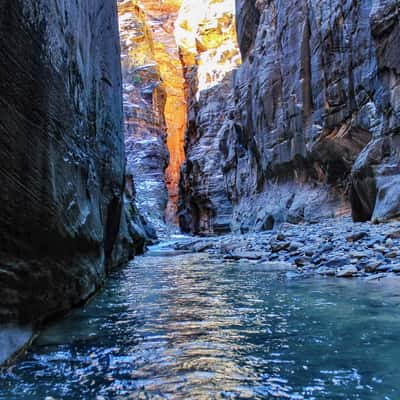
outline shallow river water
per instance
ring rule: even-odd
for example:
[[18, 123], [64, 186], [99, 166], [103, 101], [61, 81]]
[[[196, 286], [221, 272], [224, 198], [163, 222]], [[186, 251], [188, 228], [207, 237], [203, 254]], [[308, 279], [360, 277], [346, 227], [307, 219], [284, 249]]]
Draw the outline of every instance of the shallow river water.
[[204, 254], [180, 254], [156, 245], [146, 256], [136, 258], [129, 266], [111, 275], [104, 290], [84, 308], [76, 310], [63, 320], [46, 329], [28, 353], [15, 365], [0, 374], [0, 400], [55, 399], [280, 399], [354, 399], [369, 400], [400, 399], [400, 291], [397, 285], [369, 283], [354, 279], [320, 278], [295, 278], [282, 272], [265, 271], [247, 263], [228, 263]]

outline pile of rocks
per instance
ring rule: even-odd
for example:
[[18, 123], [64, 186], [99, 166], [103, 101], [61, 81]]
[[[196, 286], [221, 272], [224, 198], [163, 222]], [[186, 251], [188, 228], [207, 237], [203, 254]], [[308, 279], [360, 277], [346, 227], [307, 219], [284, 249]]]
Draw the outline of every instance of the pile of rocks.
[[400, 222], [393, 222], [377, 225], [369, 223], [353, 223], [350, 218], [324, 220], [316, 224], [305, 224], [295, 225], [286, 223], [281, 225], [278, 231], [270, 231], [240, 235], [231, 235], [209, 238], [199, 238], [176, 244], [175, 249], [199, 252], [206, 252], [230, 260], [246, 260], [255, 265], [271, 269], [292, 270], [299, 274], [317, 274], [326, 276], [347, 277], [364, 277], [368, 279], [377, 279], [400, 273]]

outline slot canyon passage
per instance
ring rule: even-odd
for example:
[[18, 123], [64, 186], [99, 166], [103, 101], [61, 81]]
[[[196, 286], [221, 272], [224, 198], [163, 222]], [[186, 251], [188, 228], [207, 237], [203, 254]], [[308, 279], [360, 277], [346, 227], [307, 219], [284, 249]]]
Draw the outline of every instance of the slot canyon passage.
[[375, 399], [395, 400], [400, 398], [400, 186], [400, 0], [51, 0], [1, 0], [0, 5], [0, 369], [0, 400], [117, 399]]

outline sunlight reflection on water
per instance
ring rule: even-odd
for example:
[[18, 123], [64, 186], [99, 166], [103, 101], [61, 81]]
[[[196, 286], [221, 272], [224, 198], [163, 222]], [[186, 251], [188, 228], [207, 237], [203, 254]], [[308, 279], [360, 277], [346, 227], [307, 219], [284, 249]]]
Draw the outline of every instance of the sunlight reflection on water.
[[73, 312], [69, 317], [46, 330], [25, 358], [0, 376], [0, 399], [44, 399], [47, 395], [59, 399], [227, 399], [385, 399], [400, 399], [399, 343], [400, 325], [398, 289], [351, 280], [325, 279], [288, 279], [284, 273], [270, 272], [216, 259], [204, 254], [175, 254], [162, 251], [136, 258], [128, 267], [112, 275], [103, 291], [85, 308]]

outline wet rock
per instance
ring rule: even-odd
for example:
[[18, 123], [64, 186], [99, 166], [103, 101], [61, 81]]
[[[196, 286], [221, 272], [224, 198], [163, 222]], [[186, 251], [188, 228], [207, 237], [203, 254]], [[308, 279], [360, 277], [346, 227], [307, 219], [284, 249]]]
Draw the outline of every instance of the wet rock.
[[196, 252], [203, 252], [210, 249], [214, 247], [214, 244], [211, 242], [202, 242], [198, 243], [193, 246], [193, 250]]
[[325, 262], [324, 261], [324, 266], [330, 268], [335, 268], [340, 267], [347, 264], [349, 261], [349, 259], [344, 257], [336, 257], [330, 259]]
[[244, 259], [255, 260], [259, 260], [264, 257], [264, 253], [252, 251], [239, 251], [239, 250], [232, 253], [231, 256], [236, 259]]
[[285, 236], [284, 233], [279, 233], [278, 235], [277, 233], [276, 240], [280, 241], [284, 241], [285, 240]]
[[351, 277], [355, 276], [358, 272], [358, 270], [356, 267], [349, 265], [347, 265], [343, 267], [338, 269], [336, 272], [336, 276], [339, 277]]
[[353, 251], [349, 253], [350, 257], [357, 259], [360, 259], [368, 256], [368, 253], [364, 252]]
[[349, 242], [356, 242], [367, 237], [368, 235], [368, 233], [363, 231], [362, 232], [358, 232], [353, 234], [346, 237], [346, 240]]
[[391, 266], [386, 264], [384, 265], [380, 265], [376, 270], [376, 272], [380, 273], [382, 272], [386, 272], [390, 270], [391, 270]]
[[[386, 235], [386, 238], [389, 239], [389, 238], [392, 239], [400, 239], [400, 230], [395, 230], [391, 232]], [[386, 241], [387, 243], [387, 240]]]
[[296, 257], [294, 260], [295, 264], [299, 267], [302, 267], [310, 263], [310, 258], [305, 256], [301, 257]]
[[378, 267], [382, 265], [382, 261], [380, 260], [371, 260], [366, 264], [364, 268], [366, 272], [371, 273], [375, 272], [376, 271]]
[[314, 255], [315, 251], [312, 249], [305, 249], [304, 253], [305, 253], [306, 256], [311, 257]]
[[271, 243], [271, 251], [274, 252], [279, 252], [284, 250], [288, 250], [289, 246], [290, 246], [290, 242], [275, 242]]
[[388, 252], [385, 255], [385, 257], [393, 259], [393, 258], [397, 258], [399, 254], [400, 253], [396, 250]]
[[303, 249], [304, 245], [303, 243], [299, 242], [291, 242], [288, 248], [289, 251], [294, 251]]
[[385, 240], [385, 244], [387, 247], [391, 247], [393, 244], [394, 243], [392, 239], [390, 238], [386, 238]]
[[[279, 238], [283, 240], [277, 240], [277, 234], [266, 233], [235, 235], [229, 235], [207, 239], [191, 239], [190, 244], [192, 251], [195, 245], [201, 246], [211, 242], [214, 255], [237, 261], [244, 260], [244, 264], [256, 263], [261, 264], [265, 262], [290, 263], [296, 271], [296, 277], [302, 277], [313, 274], [328, 276], [342, 276], [349, 275], [362, 276], [366, 274], [375, 274], [392, 271], [394, 274], [388, 276], [395, 276], [395, 271], [400, 270], [396, 266], [399, 259], [398, 248], [400, 240], [394, 239], [391, 247], [394, 258], [390, 258], [384, 255], [390, 254], [389, 247], [381, 244], [381, 239], [391, 231], [395, 225], [354, 224], [350, 218], [325, 220], [317, 224], [288, 225], [283, 227], [285, 231]], [[350, 242], [346, 240], [349, 233], [367, 232], [367, 239]], [[290, 247], [299, 249], [294, 251], [289, 251]]]
[[400, 264], [395, 264], [397, 265], [392, 265], [391, 267], [391, 271], [395, 273], [400, 273]]
[[328, 276], [334, 276], [336, 275], [336, 271], [335, 269], [323, 266], [321, 267], [319, 267], [316, 271], [318, 274]]
[[375, 251], [382, 253], [385, 253], [387, 251], [386, 247], [379, 245], [374, 245], [373, 247]]

